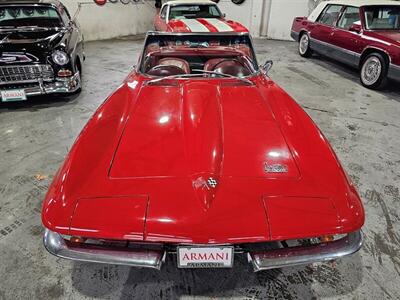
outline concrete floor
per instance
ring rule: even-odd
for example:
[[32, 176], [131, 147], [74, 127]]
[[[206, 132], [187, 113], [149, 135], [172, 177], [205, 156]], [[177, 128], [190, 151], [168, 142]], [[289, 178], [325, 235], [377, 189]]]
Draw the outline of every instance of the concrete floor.
[[170, 259], [161, 272], [145, 269], [72, 262], [56, 258], [48, 254], [43, 247], [41, 238], [43, 231], [40, 218], [41, 203], [51, 179], [83, 126], [107, 95], [113, 91], [136, 62], [143, 41], [121, 40], [87, 43], [87, 60], [84, 66], [84, 78], [83, 91], [79, 96], [68, 99], [36, 99], [24, 104], [0, 105], [0, 299], [158, 299], [190, 299], [194, 297], [209, 299], [224, 298], [247, 299], [320, 299], [400, 299], [400, 193], [400, 90], [398, 82], [382, 92], [373, 92], [359, 85], [356, 71], [319, 57], [306, 60], [297, 55], [295, 43], [260, 40], [255, 41], [260, 63], [268, 57], [276, 62], [270, 76], [300, 103], [326, 135], [335, 149], [344, 166], [357, 185], [366, 209], [367, 220], [364, 229], [365, 244], [361, 252], [336, 263], [276, 270], [254, 274], [244, 258], [237, 259], [232, 270], [178, 270]]

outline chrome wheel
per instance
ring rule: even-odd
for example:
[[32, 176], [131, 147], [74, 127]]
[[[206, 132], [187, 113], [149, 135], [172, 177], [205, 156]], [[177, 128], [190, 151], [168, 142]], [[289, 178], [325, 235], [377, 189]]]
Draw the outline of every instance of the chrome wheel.
[[303, 34], [300, 40], [299, 45], [299, 51], [301, 55], [305, 55], [309, 48], [309, 36], [307, 34]]
[[364, 84], [368, 86], [373, 85], [378, 81], [381, 76], [382, 72], [382, 64], [379, 58], [374, 56], [370, 56], [364, 63], [362, 67], [361, 74], [361, 80], [362, 80]]

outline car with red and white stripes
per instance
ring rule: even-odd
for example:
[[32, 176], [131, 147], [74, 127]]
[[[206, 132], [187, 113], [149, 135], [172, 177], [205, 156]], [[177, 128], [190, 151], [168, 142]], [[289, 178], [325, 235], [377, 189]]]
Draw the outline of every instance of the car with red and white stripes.
[[159, 12], [154, 19], [154, 27], [156, 31], [173, 32], [248, 32], [248, 29], [240, 23], [230, 20], [225, 20], [225, 15], [221, 12], [216, 3], [210, 0], [175, 0], [164, 3]]

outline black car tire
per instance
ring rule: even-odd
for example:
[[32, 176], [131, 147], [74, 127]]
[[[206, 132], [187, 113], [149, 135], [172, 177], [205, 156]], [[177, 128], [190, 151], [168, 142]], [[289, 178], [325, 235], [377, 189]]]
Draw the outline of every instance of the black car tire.
[[388, 62], [382, 54], [377, 52], [373, 52], [366, 56], [363, 60], [360, 67], [360, 80], [363, 86], [367, 88], [376, 90], [381, 89], [387, 84]]
[[300, 55], [301, 56], [306, 58], [311, 57], [313, 52], [312, 51], [310, 47], [310, 38], [308, 34], [309, 33], [304, 32], [304, 33], [300, 35], [299, 40], [298, 51]]

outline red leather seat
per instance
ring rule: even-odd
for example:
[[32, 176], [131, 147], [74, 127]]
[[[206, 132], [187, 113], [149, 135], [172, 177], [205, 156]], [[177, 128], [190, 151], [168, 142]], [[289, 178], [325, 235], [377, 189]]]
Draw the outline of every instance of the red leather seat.
[[163, 58], [159, 60], [158, 65], [173, 66], [175, 66], [181, 68], [185, 74], [189, 74], [191, 72], [190, 69], [189, 63], [185, 60], [180, 58], [166, 57], [168, 58]]
[[251, 72], [247, 66], [243, 63], [236, 59], [231, 59], [217, 58], [215, 59], [211, 59], [207, 61], [204, 67], [204, 70], [209, 71], [213, 71], [230, 75], [235, 76], [242, 77], [247, 76], [251, 74]]
[[213, 71], [215, 66], [216, 65], [222, 61], [226, 59], [224, 58], [212, 58], [214, 59], [210, 59], [205, 63], [204, 68], [205, 71]]

